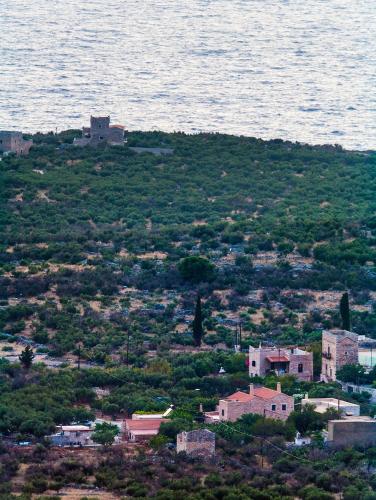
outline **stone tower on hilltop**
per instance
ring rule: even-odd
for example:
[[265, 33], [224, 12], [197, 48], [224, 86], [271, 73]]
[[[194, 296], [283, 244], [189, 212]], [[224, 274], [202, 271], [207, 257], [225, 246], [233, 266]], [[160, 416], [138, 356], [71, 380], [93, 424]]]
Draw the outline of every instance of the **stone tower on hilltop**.
[[120, 125], [110, 125], [110, 116], [95, 117], [91, 115], [90, 120], [90, 127], [83, 127], [81, 138], [75, 138], [73, 144], [77, 146], [96, 146], [102, 143], [113, 145], [124, 145], [125, 141], [125, 135], [124, 126]]
[[345, 330], [324, 330], [322, 334], [322, 367], [320, 380], [327, 382], [336, 381], [337, 370], [341, 368], [342, 366], [350, 364], [357, 364], [359, 359], [358, 344], [358, 335]]

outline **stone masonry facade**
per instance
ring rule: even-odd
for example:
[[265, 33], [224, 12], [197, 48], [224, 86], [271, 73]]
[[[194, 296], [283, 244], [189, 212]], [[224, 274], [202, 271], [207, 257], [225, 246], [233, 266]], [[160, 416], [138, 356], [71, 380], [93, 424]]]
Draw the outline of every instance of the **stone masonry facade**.
[[295, 347], [289, 348], [263, 347], [261, 345], [257, 348], [250, 346], [249, 351], [249, 373], [250, 377], [257, 376], [264, 376], [270, 373], [276, 373], [277, 375], [292, 374], [302, 381], [313, 381], [313, 353]]
[[248, 394], [243, 392], [237, 392], [219, 401], [218, 410], [220, 421], [229, 421], [234, 422], [243, 415], [252, 413], [261, 415], [270, 418], [282, 420], [286, 420], [290, 414], [294, 409], [294, 398], [281, 392], [281, 387], [279, 382], [276, 391], [265, 387], [255, 387], [251, 384]]
[[322, 363], [321, 380], [325, 382], [336, 381], [337, 370], [341, 368], [342, 366], [350, 364], [357, 364], [359, 359], [358, 340], [358, 336], [351, 332], [344, 330], [324, 330], [322, 334]]
[[194, 457], [213, 457], [215, 454], [215, 434], [207, 429], [200, 429], [187, 432], [182, 432], [177, 435], [177, 453], [184, 452], [188, 455]]
[[14, 153], [18, 156], [23, 155], [28, 155], [29, 151], [33, 144], [33, 140], [24, 140], [22, 132], [12, 131], [0, 131], [0, 153]]
[[335, 446], [376, 446], [376, 420], [365, 417], [359, 417], [354, 419], [334, 420], [328, 422], [328, 443]]
[[125, 136], [124, 127], [121, 125], [110, 125], [110, 116], [98, 117], [90, 116], [90, 127], [83, 127], [81, 138], [75, 138], [73, 144], [77, 146], [96, 146], [100, 144], [121, 145], [125, 144]]

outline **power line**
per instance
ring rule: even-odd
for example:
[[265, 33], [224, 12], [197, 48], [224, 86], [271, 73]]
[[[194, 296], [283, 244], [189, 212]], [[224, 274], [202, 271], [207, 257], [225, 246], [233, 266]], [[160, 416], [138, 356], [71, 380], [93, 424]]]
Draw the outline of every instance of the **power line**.
[[285, 454], [290, 456], [296, 460], [301, 461], [308, 462], [312, 464], [317, 465], [317, 463], [311, 460], [296, 456], [284, 449], [276, 445], [264, 437], [254, 435], [240, 430], [229, 426], [226, 423], [222, 422], [220, 424], [228, 428], [234, 432], [237, 432], [246, 436], [256, 439], [258, 439], [268, 444], [276, 449], [282, 453], [286, 453]]

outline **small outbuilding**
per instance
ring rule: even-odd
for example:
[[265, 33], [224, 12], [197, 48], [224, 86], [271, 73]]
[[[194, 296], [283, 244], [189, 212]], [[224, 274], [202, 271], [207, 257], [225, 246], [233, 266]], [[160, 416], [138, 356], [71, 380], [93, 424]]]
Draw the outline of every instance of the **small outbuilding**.
[[329, 445], [341, 447], [354, 446], [361, 446], [370, 447], [376, 445], [376, 420], [367, 416], [353, 416], [351, 417], [346, 417], [341, 420], [332, 420], [328, 422], [328, 436], [327, 441]]
[[177, 435], [177, 453], [184, 452], [188, 455], [193, 457], [210, 458], [215, 455], [215, 433], [214, 433], [207, 429], [197, 429], [199, 430], [187, 431], [183, 431]]
[[340, 400], [336, 398], [310, 398], [306, 395], [301, 403], [303, 407], [307, 405], [313, 405], [317, 413], [325, 413], [328, 409], [333, 409], [337, 410], [344, 415], [351, 416], [360, 416], [360, 405], [346, 401]]
[[133, 418], [131, 419], [126, 419], [124, 422], [124, 433], [127, 440], [131, 442], [135, 442], [149, 440], [158, 434], [161, 424], [168, 421], [168, 419], [162, 418]]

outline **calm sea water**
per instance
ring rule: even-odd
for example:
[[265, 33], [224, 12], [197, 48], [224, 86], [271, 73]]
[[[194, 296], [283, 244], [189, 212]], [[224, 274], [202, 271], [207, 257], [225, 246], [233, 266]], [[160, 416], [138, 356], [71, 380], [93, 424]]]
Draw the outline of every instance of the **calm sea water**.
[[124, 123], [129, 129], [152, 129], [196, 131], [216, 131], [270, 138], [281, 138], [316, 143], [338, 143], [350, 148], [366, 149], [376, 147], [376, 1], [370, 0], [80, 0], [0, 0], [0, 129], [47, 130], [80, 127], [88, 122], [90, 114], [111, 114], [114, 122]]

